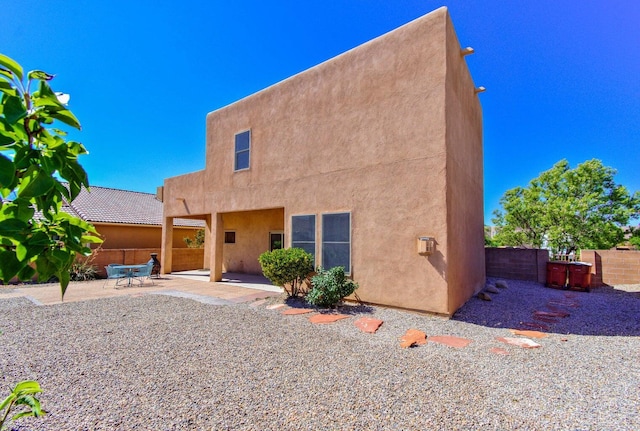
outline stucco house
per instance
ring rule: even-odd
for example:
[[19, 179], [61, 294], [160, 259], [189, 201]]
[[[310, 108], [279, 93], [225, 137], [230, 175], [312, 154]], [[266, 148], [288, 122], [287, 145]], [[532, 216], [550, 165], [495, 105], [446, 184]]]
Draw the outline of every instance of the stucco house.
[[[105, 187], [91, 186], [90, 191], [83, 188], [73, 202], [63, 202], [63, 211], [93, 224], [104, 242], [99, 246], [103, 249], [131, 249], [160, 248], [162, 239], [162, 221], [163, 203], [153, 194]], [[172, 248], [178, 248], [187, 247], [183, 237], [193, 238], [196, 232], [204, 227], [204, 222], [200, 220], [184, 219], [176, 219], [174, 223], [175, 229], [173, 233]]]
[[211, 268], [211, 281], [221, 281], [223, 271], [261, 273], [257, 256], [282, 242], [287, 247], [301, 247], [314, 254], [316, 266], [328, 267], [342, 265], [359, 285], [358, 296], [365, 302], [450, 315], [484, 286], [483, 183], [482, 113], [475, 86], [464, 58], [472, 50], [461, 48], [447, 9], [443, 7], [351, 50], [206, 116], [206, 169], [166, 180], [161, 190], [164, 204], [162, 266], [164, 273], [172, 270], [171, 247], [176, 218], [194, 218], [206, 221], [204, 267]]

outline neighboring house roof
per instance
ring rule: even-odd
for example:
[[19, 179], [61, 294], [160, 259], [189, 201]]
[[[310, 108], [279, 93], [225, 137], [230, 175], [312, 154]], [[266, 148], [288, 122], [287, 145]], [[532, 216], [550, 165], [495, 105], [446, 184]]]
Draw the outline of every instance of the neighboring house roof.
[[[161, 226], [162, 224], [163, 205], [154, 194], [116, 189], [103, 187], [91, 186], [89, 191], [83, 188], [74, 201], [63, 205], [64, 211], [84, 220], [93, 223], [131, 224]], [[204, 221], [195, 219], [174, 219], [173, 225], [187, 227], [204, 227]]]

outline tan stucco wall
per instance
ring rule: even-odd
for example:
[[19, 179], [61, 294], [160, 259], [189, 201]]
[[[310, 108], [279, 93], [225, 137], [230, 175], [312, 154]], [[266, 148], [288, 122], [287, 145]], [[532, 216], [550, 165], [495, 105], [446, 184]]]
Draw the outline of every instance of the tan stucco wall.
[[447, 20], [447, 71], [446, 88], [447, 210], [447, 239], [449, 253], [447, 257], [449, 302], [448, 313], [452, 314], [474, 294], [484, 287], [485, 280], [483, 182], [482, 114], [477, 95], [472, 91], [475, 87], [464, 59], [460, 52], [460, 46], [452, 22]]
[[284, 231], [284, 211], [280, 209], [244, 212], [240, 213], [227, 213], [222, 215], [224, 231], [236, 231], [235, 244], [223, 244], [223, 271], [258, 274], [263, 274], [258, 259], [259, 255], [269, 250], [269, 231]]
[[[104, 241], [100, 246], [103, 249], [115, 249], [156, 248], [160, 248], [162, 243], [161, 241], [162, 231], [161, 225], [156, 227], [152, 226], [124, 225], [107, 224], [93, 223], [100, 236]], [[173, 248], [179, 248], [186, 247], [183, 237], [189, 237], [193, 238], [197, 229], [189, 228], [174, 227], [173, 236]]]
[[[285, 241], [289, 244], [291, 215], [317, 214], [316, 241], [322, 237], [321, 214], [332, 212], [351, 212], [352, 229], [352, 276], [361, 285], [358, 294], [363, 301], [447, 314], [472, 294], [479, 279], [484, 278], [483, 243], [476, 243], [475, 227], [483, 237], [481, 121], [480, 106], [463, 59], [448, 59], [460, 46], [449, 28], [451, 23], [446, 8], [441, 8], [396, 30], [207, 116], [206, 170], [165, 180], [164, 207], [166, 219], [187, 215], [228, 213], [273, 208], [284, 208]], [[233, 173], [234, 134], [251, 128], [251, 168]], [[228, 258], [224, 248], [218, 255], [224, 222], [211, 222], [212, 242], [210, 246], [212, 267]], [[438, 242], [437, 253], [428, 257], [417, 254], [417, 236], [434, 235]], [[454, 230], [464, 230], [465, 239], [452, 240]], [[322, 264], [318, 243], [315, 263]], [[475, 252], [480, 263], [470, 259]], [[470, 117], [458, 121], [457, 114]], [[448, 149], [449, 140], [457, 141]]]

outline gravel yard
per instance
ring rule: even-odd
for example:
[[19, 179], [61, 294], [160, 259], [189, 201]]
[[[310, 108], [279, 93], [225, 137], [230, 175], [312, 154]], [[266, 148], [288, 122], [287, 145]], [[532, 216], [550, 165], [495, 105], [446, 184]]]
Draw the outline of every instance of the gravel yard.
[[[327, 325], [312, 325], [306, 315], [286, 316], [262, 306], [205, 304], [191, 299], [149, 294], [36, 307], [25, 298], [0, 298], [0, 371], [4, 389], [23, 379], [37, 379], [45, 390], [40, 399], [49, 414], [41, 419], [26, 418], [13, 424], [15, 430], [424, 430], [428, 429], [539, 430], [640, 430], [640, 293], [604, 288], [587, 293], [555, 291], [534, 283], [512, 281], [489, 302], [473, 298], [451, 319], [375, 307], [344, 307], [355, 316]], [[502, 343], [495, 337], [513, 337], [509, 329], [532, 320], [532, 314], [552, 301], [571, 300], [570, 316], [548, 324], [550, 336], [535, 340], [543, 347], [528, 349]], [[399, 347], [399, 338], [409, 328], [419, 329], [430, 335], [451, 335], [473, 340], [466, 348], [454, 348], [432, 342], [406, 350]], [[356, 328], [353, 322], [361, 315], [385, 320], [377, 333], [368, 335]], [[497, 354], [491, 348], [503, 348], [508, 354]]]

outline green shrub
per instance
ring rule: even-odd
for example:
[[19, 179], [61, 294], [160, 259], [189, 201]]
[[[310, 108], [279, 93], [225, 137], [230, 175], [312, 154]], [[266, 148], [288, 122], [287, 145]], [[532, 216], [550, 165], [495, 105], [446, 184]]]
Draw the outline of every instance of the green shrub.
[[84, 281], [93, 280], [97, 278], [97, 271], [96, 267], [86, 260], [76, 260], [72, 265], [70, 269], [70, 281]]
[[352, 294], [358, 288], [358, 284], [346, 277], [343, 267], [340, 266], [325, 270], [318, 268], [317, 275], [313, 276], [311, 280], [312, 286], [306, 297], [308, 303], [321, 307], [332, 307], [336, 305], [346, 297]]
[[313, 270], [313, 256], [302, 249], [298, 248], [290, 248], [288, 249], [277, 249], [265, 252], [259, 256], [259, 261], [264, 275], [274, 284], [283, 287], [289, 296], [297, 296], [304, 293], [304, 283], [308, 276]]
[[189, 237], [184, 237], [183, 239], [188, 248], [202, 248], [204, 247], [205, 237], [205, 233], [204, 229], [201, 229], [197, 230], [193, 239]]

